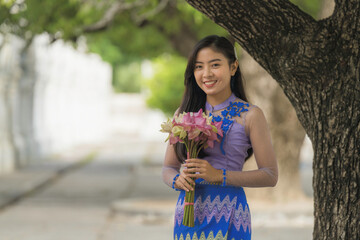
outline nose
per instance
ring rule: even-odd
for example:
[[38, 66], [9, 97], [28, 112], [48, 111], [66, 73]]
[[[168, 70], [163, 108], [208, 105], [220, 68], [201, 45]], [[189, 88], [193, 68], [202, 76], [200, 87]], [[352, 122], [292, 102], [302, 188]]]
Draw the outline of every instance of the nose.
[[204, 68], [203, 77], [206, 78], [211, 77], [213, 73], [212, 72], [210, 67], [206, 67]]

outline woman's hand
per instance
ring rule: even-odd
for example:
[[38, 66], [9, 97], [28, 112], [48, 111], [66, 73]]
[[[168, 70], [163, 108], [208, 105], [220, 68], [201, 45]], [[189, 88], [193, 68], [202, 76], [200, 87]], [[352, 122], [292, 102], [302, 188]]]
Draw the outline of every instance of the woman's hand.
[[208, 182], [213, 183], [221, 183], [223, 179], [222, 172], [222, 170], [216, 169], [213, 167], [211, 165], [208, 161], [200, 159], [187, 159], [185, 165], [183, 166], [187, 168], [182, 171], [187, 175], [185, 176], [191, 177], [196, 179], [198, 178], [202, 178]]
[[186, 191], [192, 191], [194, 190], [193, 186], [195, 186], [195, 184], [194, 180], [189, 177], [190, 176], [183, 171], [187, 169], [184, 169], [180, 174], [178, 178], [176, 179], [175, 183], [175, 187], [178, 189], [182, 189]]

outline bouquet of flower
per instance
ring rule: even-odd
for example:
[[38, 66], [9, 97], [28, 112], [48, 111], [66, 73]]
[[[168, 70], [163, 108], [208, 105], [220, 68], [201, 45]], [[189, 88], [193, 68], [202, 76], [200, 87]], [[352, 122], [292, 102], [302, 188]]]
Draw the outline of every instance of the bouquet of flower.
[[[188, 159], [193, 158], [197, 158], [201, 149], [214, 146], [214, 141], [218, 140], [218, 136], [223, 136], [221, 128], [222, 122], [213, 122], [211, 116], [205, 114], [201, 108], [198, 112], [184, 112], [175, 117], [171, 120], [169, 119], [161, 125], [161, 131], [169, 134], [168, 138], [165, 141], [169, 140], [170, 144], [175, 144], [178, 142], [185, 144]], [[184, 210], [183, 225], [191, 227], [194, 227], [194, 191], [186, 192], [184, 206]]]

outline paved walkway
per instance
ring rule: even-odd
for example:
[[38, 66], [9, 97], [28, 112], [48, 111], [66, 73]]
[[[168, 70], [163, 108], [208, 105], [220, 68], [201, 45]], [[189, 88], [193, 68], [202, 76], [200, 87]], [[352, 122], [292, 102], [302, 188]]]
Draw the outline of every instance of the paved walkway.
[[[86, 146], [67, 153], [53, 160], [33, 165], [14, 173], [0, 176], [0, 240], [7, 240], [109, 240], [128, 239], [167, 240], [172, 239], [173, 214], [177, 193], [163, 184], [161, 178], [161, 163], [164, 151], [164, 145], [158, 142], [145, 142], [139, 143], [137, 139], [115, 137], [97, 146]], [[284, 205], [276, 205], [258, 201], [249, 204], [252, 212], [253, 234], [253, 240], [283, 240], [291, 238], [293, 240], [310, 240], [312, 229], [312, 210], [310, 202], [291, 203]]]

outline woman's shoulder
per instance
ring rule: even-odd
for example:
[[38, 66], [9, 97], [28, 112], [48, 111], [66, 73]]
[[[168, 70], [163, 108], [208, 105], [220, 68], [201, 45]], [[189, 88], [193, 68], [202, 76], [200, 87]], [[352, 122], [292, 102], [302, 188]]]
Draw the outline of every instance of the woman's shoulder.
[[256, 112], [258, 113], [263, 111], [257, 106], [258, 105], [252, 104], [249, 102], [243, 100], [239, 98], [236, 98], [234, 102], [237, 103], [241, 103], [237, 105], [240, 106], [244, 108], [246, 113], [247, 114], [251, 112]]
[[246, 121], [250, 122], [255, 119], [262, 118], [264, 118], [264, 113], [261, 108], [256, 105], [250, 105], [248, 109], [248, 113], [246, 115]]
[[267, 125], [267, 123], [264, 112], [263, 111], [259, 106], [255, 105], [251, 104], [253, 105], [250, 105], [244, 119], [246, 128], [247, 128], [247, 132], [248, 130], [249, 132], [252, 127], [256, 127], [263, 124]]
[[262, 122], [264, 121], [266, 122], [264, 113], [262, 109], [258, 106], [254, 104], [252, 104], [241, 99], [237, 98], [235, 101], [242, 104], [240, 104], [245, 108], [244, 113], [240, 118], [242, 118], [242, 120], [239, 119], [239, 123], [241, 121], [243, 126], [245, 126], [245, 130], [248, 136], [250, 130], [250, 126], [254, 124], [256, 125], [258, 121]]

